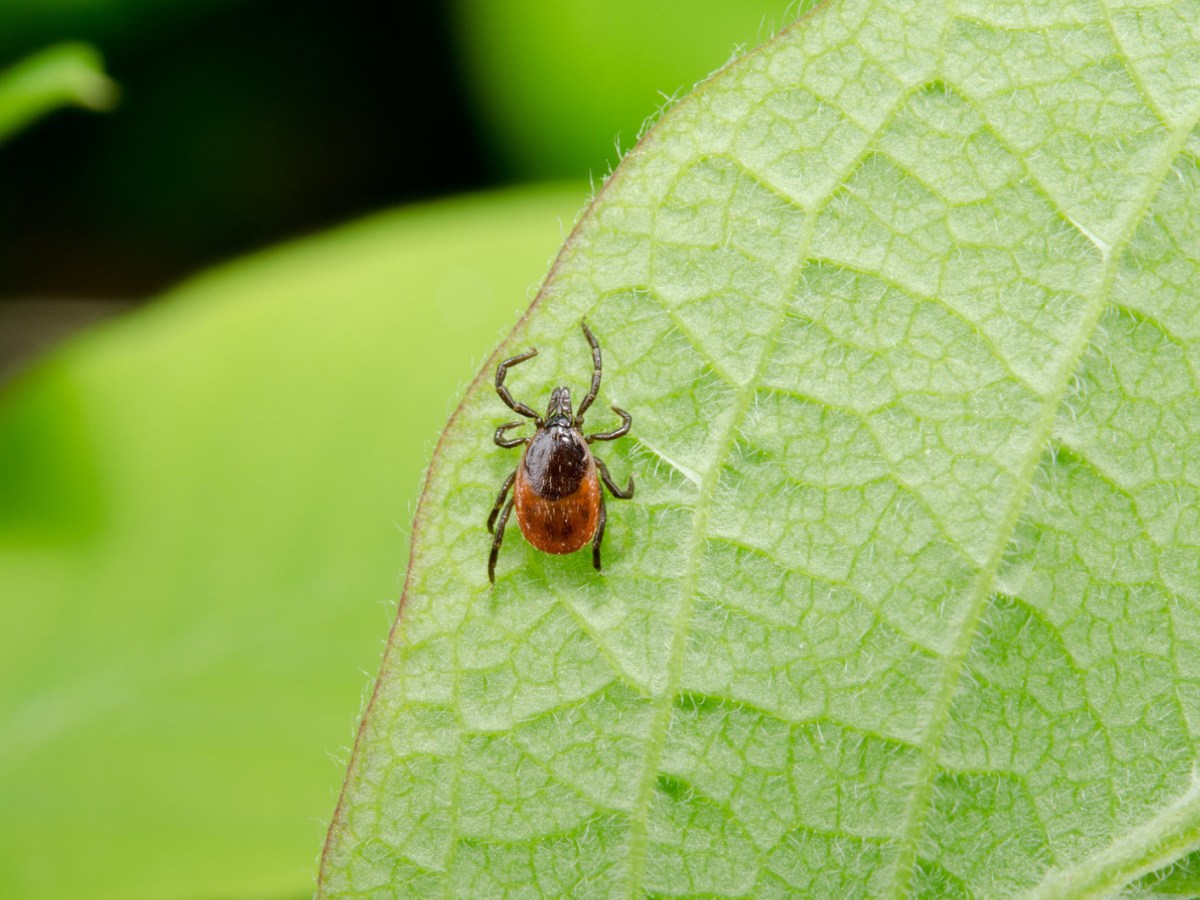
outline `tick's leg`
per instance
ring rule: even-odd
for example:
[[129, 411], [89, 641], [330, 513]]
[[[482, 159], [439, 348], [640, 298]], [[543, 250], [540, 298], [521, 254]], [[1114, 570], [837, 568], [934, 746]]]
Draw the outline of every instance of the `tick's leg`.
[[585, 413], [597, 396], [601, 383], [602, 371], [601, 352], [597, 341], [585, 321], [581, 320], [581, 326], [586, 339], [591, 347], [594, 367], [592, 380], [589, 392], [582, 401], [575, 416], [577, 422], [581, 421]]
[[498, 428], [494, 435], [494, 441], [496, 445], [505, 448], [511, 448], [526, 443], [526, 438], [522, 437], [511, 439], [504, 438], [505, 432], [510, 429], [521, 426], [523, 422], [511, 422], [503, 425]]
[[623, 419], [621, 426], [612, 431], [590, 435], [584, 439], [589, 443], [595, 441], [604, 441], [613, 440], [623, 436], [629, 432], [632, 422], [632, 418], [630, 414], [615, 406], [611, 408]]
[[513, 506], [513, 502], [511, 498], [505, 506], [496, 524], [496, 528], [488, 563], [488, 574], [489, 580], [493, 585], [495, 580], [494, 572], [499, 550], [501, 545], [507, 520]]
[[496, 501], [487, 521], [487, 525], [489, 533], [493, 533], [493, 527], [498, 514], [505, 501], [507, 495], [517, 473], [515, 469], [508, 477], [503, 484]]
[[606, 523], [606, 511], [605, 500], [602, 492], [598, 493], [599, 501], [599, 513], [598, 522], [595, 534], [593, 538], [593, 563], [594, 567], [597, 571], [601, 571], [602, 567], [601, 562], [601, 545]]
[[632, 474], [624, 491], [617, 486], [613, 480], [604, 462], [598, 458], [594, 460], [600, 472], [601, 478], [604, 484], [614, 496], [620, 499], [632, 499], [634, 492], [634, 480]]
[[510, 358], [500, 363], [497, 370], [495, 380], [495, 387], [501, 399], [512, 409], [519, 414], [534, 419], [541, 425], [541, 417], [527, 406], [514, 400], [504, 382], [508, 368], [525, 361], [537, 355], [537, 349], [532, 349], [524, 353]]

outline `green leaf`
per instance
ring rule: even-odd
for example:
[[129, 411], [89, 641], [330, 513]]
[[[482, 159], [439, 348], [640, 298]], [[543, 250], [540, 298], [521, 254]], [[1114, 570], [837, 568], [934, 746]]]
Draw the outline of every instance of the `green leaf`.
[[87, 45], [68, 43], [55, 46], [29, 57], [0, 74], [0, 142], [59, 106], [73, 104], [96, 110], [106, 110], [116, 102], [117, 87], [104, 73], [99, 55]]
[[311, 891], [316, 846], [336, 792], [367, 668], [375, 667], [405, 561], [408, 522], [429, 451], [465, 371], [477, 364], [536, 279], [584, 194], [577, 185], [463, 199], [389, 213], [210, 272], [151, 305], [65, 346], [0, 396], [0, 897], [29, 898], [286, 898]]
[[[534, 308], [474, 383], [438, 447], [416, 520], [405, 598], [325, 849], [322, 895], [825, 896], [1091, 896], [1114, 891], [1200, 847], [1200, 428], [1200, 142], [1200, 6], [1194, 3], [998, 2], [920, 3], [844, 0], [827, 4], [694, 91], [623, 162], [565, 248]], [[633, 436], [599, 450], [618, 479], [638, 478], [634, 502], [610, 501], [604, 574], [593, 573], [588, 555], [540, 556], [512, 530], [492, 589], [485, 575], [487, 510], [517, 454], [490, 446], [489, 430], [512, 417], [490, 390], [495, 359], [535, 345], [542, 355], [512, 371], [514, 395], [538, 406], [552, 384], [586, 385], [589, 359], [577, 325], [585, 315], [605, 348], [606, 382], [589, 427], [615, 425], [611, 402], [633, 413]]]

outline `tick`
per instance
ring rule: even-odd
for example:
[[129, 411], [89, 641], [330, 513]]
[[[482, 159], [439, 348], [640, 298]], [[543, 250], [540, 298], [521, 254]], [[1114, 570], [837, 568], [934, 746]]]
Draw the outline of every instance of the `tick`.
[[520, 420], [499, 426], [493, 438], [499, 447], [510, 448], [525, 445], [519, 465], [503, 484], [486, 525], [494, 535], [488, 565], [489, 581], [495, 582], [495, 566], [510, 512], [515, 508], [518, 525], [528, 542], [545, 553], [560, 554], [575, 552], [591, 541], [594, 569], [601, 570], [601, 545], [606, 525], [606, 510], [600, 482], [618, 499], [631, 499], [635, 490], [632, 474], [624, 491], [615, 484], [604, 462], [595, 457], [588, 446], [593, 442], [614, 440], [628, 434], [632, 420], [630, 414], [613, 405], [612, 410], [622, 418], [622, 424], [612, 431], [583, 435], [584, 415], [597, 396], [601, 384], [602, 366], [600, 346], [585, 321], [581, 321], [581, 328], [591, 350], [594, 368], [591, 385], [577, 412], [573, 412], [568, 386], [554, 387], [544, 419], [526, 405], [514, 400], [504, 382], [508, 369], [537, 355], [536, 348], [501, 362], [494, 377], [497, 393], [507, 406], [520, 415], [534, 420], [535, 430], [531, 437], [506, 438], [504, 433], [523, 424]]

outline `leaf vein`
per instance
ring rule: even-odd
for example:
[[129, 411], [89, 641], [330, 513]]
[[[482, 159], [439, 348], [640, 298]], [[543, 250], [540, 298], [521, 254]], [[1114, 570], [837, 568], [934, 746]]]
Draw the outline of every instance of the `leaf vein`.
[[906, 809], [903, 836], [893, 872], [891, 896], [895, 898], [906, 896], [917, 864], [917, 846], [933, 799], [933, 782], [938, 764], [937, 758], [968, 651], [978, 632], [979, 622], [1052, 434], [1057, 415], [1072, 379], [1106, 308], [1116, 273], [1117, 264], [1154, 199], [1200, 115], [1198, 110], [1193, 119], [1173, 132], [1149, 180], [1141, 200], [1122, 225], [1113, 251], [1104, 258], [1101, 276], [1082, 315], [1077, 330], [1055, 378], [1052, 389], [1046, 395], [1008, 505], [1001, 518], [985, 565], [979, 571], [966, 601], [966, 608], [930, 710], [922, 742], [922, 762]]

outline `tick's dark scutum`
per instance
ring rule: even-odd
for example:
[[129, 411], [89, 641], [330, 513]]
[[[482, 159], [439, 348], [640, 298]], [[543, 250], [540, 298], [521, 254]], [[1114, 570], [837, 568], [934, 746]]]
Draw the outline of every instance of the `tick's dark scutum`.
[[577, 493], [584, 478], [589, 472], [590, 452], [581, 434], [567, 425], [555, 425], [539, 430], [530, 442], [522, 460], [522, 465], [531, 488], [541, 497], [550, 500], [559, 500]]

